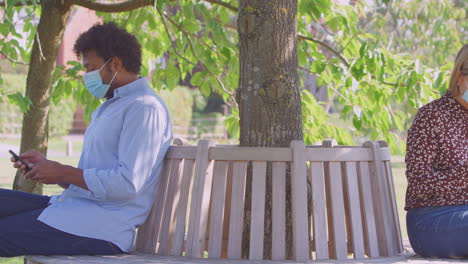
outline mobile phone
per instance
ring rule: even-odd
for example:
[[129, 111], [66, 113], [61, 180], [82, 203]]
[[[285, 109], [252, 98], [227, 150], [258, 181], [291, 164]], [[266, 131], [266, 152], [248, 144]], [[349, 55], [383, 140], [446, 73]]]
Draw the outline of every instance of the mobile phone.
[[21, 159], [18, 155], [11, 150], [9, 150], [9, 153], [12, 155], [15, 160], [15, 161], [19, 161], [24, 165], [27, 167], [25, 169], [27, 173], [29, 171], [32, 169], [27, 165], [27, 163]]

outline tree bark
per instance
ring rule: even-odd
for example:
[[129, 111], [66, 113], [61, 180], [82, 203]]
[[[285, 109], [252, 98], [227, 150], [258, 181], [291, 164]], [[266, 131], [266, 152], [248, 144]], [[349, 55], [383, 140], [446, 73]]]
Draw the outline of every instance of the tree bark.
[[[30, 66], [28, 71], [26, 89], [26, 96], [31, 99], [32, 104], [28, 112], [24, 114], [23, 118], [21, 143], [20, 152], [35, 149], [46, 155], [48, 142], [48, 122], [50, 99], [50, 90], [53, 72], [55, 68], [57, 55], [62, 39], [66, 24], [71, 8], [65, 1], [57, 0], [42, 0], [41, 5], [42, 11], [40, 20], [37, 29], [30, 60]], [[42, 194], [42, 184], [29, 180], [25, 180], [20, 173], [17, 173], [14, 180], [13, 189], [28, 192]]]
[[[236, 98], [239, 106], [240, 122], [240, 146], [268, 147], [288, 147], [291, 140], [303, 140], [301, 104], [298, 73], [296, 16], [297, 12], [297, 0], [239, 0], [238, 28], [240, 51], [240, 78]], [[268, 168], [264, 241], [265, 239], [264, 258], [271, 258], [271, 170]], [[244, 228], [244, 241], [248, 241], [250, 226], [251, 180], [251, 172], [247, 179], [246, 202]], [[288, 248], [287, 255], [291, 256], [292, 239], [290, 228], [291, 219], [290, 202], [290, 180], [287, 176], [287, 210], [286, 214], [287, 232], [286, 244]], [[243, 243], [243, 255], [248, 256], [248, 243]]]

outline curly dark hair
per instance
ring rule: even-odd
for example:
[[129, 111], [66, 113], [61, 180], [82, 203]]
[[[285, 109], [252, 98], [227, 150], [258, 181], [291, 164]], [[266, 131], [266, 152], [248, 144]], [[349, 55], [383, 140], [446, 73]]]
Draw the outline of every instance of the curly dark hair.
[[80, 58], [84, 52], [91, 50], [96, 52], [97, 56], [102, 57], [105, 61], [115, 56], [120, 58], [126, 70], [130, 72], [138, 74], [141, 66], [141, 47], [135, 36], [129, 33], [125, 29], [119, 28], [113, 21], [101, 24], [96, 24], [87, 31], [81, 34], [75, 42], [73, 50], [77, 57]]

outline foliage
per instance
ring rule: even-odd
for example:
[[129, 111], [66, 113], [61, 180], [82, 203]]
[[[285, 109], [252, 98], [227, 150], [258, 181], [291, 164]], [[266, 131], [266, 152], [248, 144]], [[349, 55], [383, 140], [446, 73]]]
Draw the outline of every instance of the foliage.
[[330, 115], [325, 111], [323, 107], [308, 90], [303, 90], [302, 99], [302, 110], [304, 126], [304, 140], [308, 145], [316, 144], [325, 139], [332, 138], [336, 140], [338, 144], [343, 145], [352, 142], [351, 134], [346, 131], [351, 128], [340, 127], [330, 122]]
[[[35, 22], [38, 19], [37, 14], [40, 8], [37, 0], [31, 1], [32, 5], [23, 7], [13, 7], [16, 3], [22, 1], [16, 0], [5, 1], [7, 7], [1, 9], [2, 18], [0, 20], [0, 58], [3, 57], [16, 64], [27, 64], [26, 61], [29, 61], [30, 54], [34, 38], [34, 33], [36, 29]], [[0, 88], [0, 102], [4, 102], [6, 97], [10, 103], [18, 105], [22, 112], [26, 112], [29, 108], [31, 101], [24, 96], [24, 90], [23, 93], [14, 92], [10, 89]], [[2, 70], [9, 64], [1, 63]], [[0, 73], [0, 84], [2, 83], [3, 79]], [[22, 33], [27, 31], [27, 34]]]
[[[0, 107], [0, 133], [9, 134], [19, 133], [21, 130], [22, 117], [21, 112], [22, 111], [21, 107], [25, 107], [25, 103], [21, 102], [21, 100], [26, 100], [30, 103], [29, 99], [23, 96], [24, 93], [26, 76], [23, 74], [10, 74], [3, 74], [3, 84], [0, 85], [0, 90], [7, 90], [9, 103], [1, 102]], [[67, 134], [71, 127], [72, 123], [73, 114], [76, 108], [76, 103], [70, 98], [66, 99], [62, 98], [63, 99], [56, 103], [51, 103], [50, 107], [49, 126], [49, 134], [52, 136], [61, 136]], [[0, 101], [5, 100], [4, 98], [0, 97]]]
[[[23, 1], [17, 0], [7, 0], [6, 3], [6, 8], [2, 8], [2, 17], [0, 25], [0, 48], [1, 54], [13, 61], [20, 62], [28, 61], [34, 38], [35, 24], [40, 7], [37, 0], [30, 1], [32, 5], [21, 7], [14, 7], [15, 4]], [[23, 32], [30, 33], [25, 35]]]
[[[339, 114], [340, 122], [330, 119], [321, 102], [304, 91], [302, 103], [304, 120], [305, 142], [311, 144], [326, 138], [335, 138], [342, 144], [353, 144], [353, 138], [382, 139], [389, 143], [393, 151], [403, 152], [403, 135], [418, 108], [441, 95], [445, 91], [450, 68], [446, 63], [451, 63], [454, 54], [464, 40], [461, 29], [466, 28], [466, 4], [459, 0], [397, 1], [382, 0], [366, 1], [354, 1], [354, 5], [341, 5], [331, 0], [298, 0], [298, 55], [300, 70], [318, 75], [319, 85], [327, 85], [329, 96], [327, 104]], [[136, 35], [143, 47], [143, 61], [142, 76], [151, 76], [152, 86], [158, 89], [173, 89], [179, 85], [179, 81], [188, 79], [206, 96], [213, 91], [220, 93], [227, 102], [233, 105], [232, 114], [225, 121], [231, 136], [238, 137], [238, 116], [233, 96], [238, 84], [239, 72], [236, 20], [237, 0], [222, 1], [230, 8], [203, 0], [159, 0], [153, 6], [120, 13], [97, 13], [106, 21], [112, 20]], [[75, 101], [84, 105], [88, 116], [101, 103], [86, 91], [77, 75], [80, 69], [78, 63], [70, 63], [69, 68], [61, 67], [56, 70], [52, 99], [56, 103], [63, 98], [73, 97]], [[20, 37], [13, 29], [15, 8], [8, 9], [0, 27], [0, 32], [4, 37], [0, 43], [0, 47], [12, 58], [27, 60], [34, 29], [34, 18], [41, 8], [32, 6], [25, 9], [30, 18], [25, 24], [25, 31], [29, 32], [26, 48], [21, 48], [9, 35]], [[353, 128], [341, 127], [339, 123], [352, 124]], [[428, 53], [434, 56], [421, 56]]]
[[365, 32], [370, 32], [375, 36], [379, 46], [386, 47], [391, 51], [397, 53], [404, 53], [411, 54], [426, 64], [432, 67], [438, 67], [454, 61], [452, 57], [468, 39], [468, 32], [465, 31], [468, 27], [468, 21], [466, 18], [468, 10], [468, 2], [461, 0], [427, 0], [423, 1], [417, 0], [396, 1], [380, 0], [373, 0], [368, 7], [367, 15], [360, 18], [360, 26]]
[[[314, 35], [323, 37], [322, 43], [304, 40], [299, 43], [299, 63], [302, 70], [311, 72], [317, 75], [319, 79], [319, 85], [326, 85], [329, 89], [329, 97], [343, 120], [352, 120], [354, 130], [335, 130], [336, 136], [345, 139], [350, 139], [349, 134], [365, 136], [373, 140], [382, 139], [390, 143], [393, 151], [401, 152], [403, 148], [402, 139], [398, 137], [406, 130], [417, 109], [428, 102], [439, 97], [445, 91], [450, 68], [446, 66], [436, 70], [427, 67], [419, 60], [409, 55], [397, 55], [379, 45], [379, 35], [366, 33], [359, 25], [359, 17], [364, 14], [367, 7], [363, 1], [353, 5], [339, 5], [329, 0], [318, 0], [316, 1], [301, 1], [299, 5], [299, 32], [310, 39]], [[305, 123], [305, 130], [316, 135], [321, 135], [320, 128], [326, 125], [327, 119], [315, 118], [313, 122]], [[316, 108], [308, 113], [317, 116], [323, 116], [320, 109]], [[446, 52], [447, 57], [454, 55]]]
[[[8, 95], [4, 97], [0, 97], [0, 133], [13, 134], [20, 131], [21, 127], [22, 118], [21, 111], [21, 106], [24, 107], [25, 103], [22, 103], [20, 98], [24, 98], [25, 101], [30, 99], [22, 96], [24, 92], [25, 79], [25, 75], [14, 74], [8, 73], [2, 74], [3, 82], [0, 86], [0, 90], [3, 90]], [[14, 95], [17, 98], [11, 99]]]

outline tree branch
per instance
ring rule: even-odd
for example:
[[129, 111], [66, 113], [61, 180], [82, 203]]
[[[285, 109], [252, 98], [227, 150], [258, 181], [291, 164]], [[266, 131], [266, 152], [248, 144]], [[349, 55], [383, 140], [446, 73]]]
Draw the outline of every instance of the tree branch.
[[203, 1], [208, 2], [214, 4], [220, 5], [229, 9], [230, 10], [234, 12], [238, 12], [238, 8], [222, 1], [216, 0], [205, 0]]
[[[168, 17], [166, 15], [166, 18], [170, 19], [171, 23], [175, 24], [177, 28], [181, 31], [187, 40], [189, 45], [189, 47], [193, 55], [209, 74], [213, 76], [216, 80], [220, 86], [223, 91], [233, 98], [235, 98], [234, 94], [226, 89], [226, 88], [220, 77], [215, 74], [211, 71], [208, 68], [202, 59], [198, 57], [193, 46], [193, 44], [188, 31], [184, 30], [182, 26], [177, 24], [177, 23]], [[226, 103], [229, 105], [227, 102]]]
[[5, 58], [14, 63], [24, 65], [28, 65], [30, 64], [20, 61], [14, 60], [14, 59], [10, 57], [6, 54], [4, 52], [0, 51], [0, 55], [4, 56]]
[[[71, 4], [82, 6], [96, 11], [103, 12], [121, 12], [130, 11], [141, 7], [153, 5], [155, 4], [155, 0], [127, 0], [125, 1], [121, 0], [117, 2], [115, 1], [106, 1], [100, 0], [96, 1], [88, 0], [70, 0]], [[219, 0], [204, 0], [204, 1], [215, 4], [220, 5], [234, 12], [238, 12], [238, 8], [227, 3], [223, 2]]]
[[15, 4], [11, 5], [7, 4], [7, 0], [3, 1], [0, 2], [0, 7], [17, 6], [15, 7], [23, 6], [34, 5], [34, 4], [35, 1], [28, 0], [30, 1], [25, 1], [25, 3], [21, 2], [16, 2]]
[[341, 54], [332, 47], [327, 44], [323, 42], [312, 38], [301, 34], [298, 34], [297, 37], [301, 40], [306, 40], [314, 42], [319, 44], [327, 49], [337, 56], [348, 68], [350, 64], [349, 63]]
[[112, 13], [117, 12], [124, 12], [133, 10], [141, 7], [154, 5], [156, 0], [130, 0], [122, 1], [124, 0], [114, 1], [106, 1], [100, 0], [96, 1], [90, 0], [69, 0], [71, 5], [78, 5], [95, 11], [102, 12]]
[[155, 8], [160, 17], [164, 27], [166, 33], [171, 43], [171, 47], [172, 47], [175, 54], [185, 61], [190, 64], [195, 65], [195, 63], [191, 62], [191, 61], [180, 54], [177, 49], [174, 42], [173, 43], [172, 37], [169, 32], [168, 27], [161, 10], [157, 7]]
[[[340, 52], [336, 51], [334, 48], [327, 44], [323, 42], [301, 34], [299, 34], [297, 35], [298, 39], [311, 41], [317, 43], [321, 45], [330, 51], [338, 57], [346, 66], [347, 67], [351, 66], [350, 65], [346, 58], [341, 55]], [[391, 83], [383, 81], [380, 83], [390, 86], [396, 87], [399, 86], [395, 83]], [[377, 79], [372, 73], [371, 75], [372, 79], [378, 80]]]
[[[341, 97], [350, 105], [354, 106], [355, 105], [351, 102], [341, 93], [331, 85], [326, 85], [326, 87], [331, 89], [337, 94]], [[309, 73], [315, 76], [325, 82], [320, 76], [306, 68], [301, 66], [299, 66], [299, 69]]]
[[[101, 12], [121, 12], [130, 11], [141, 7], [153, 5], [155, 4], [155, 0], [118, 0], [114, 1], [96, 0], [97, 1], [89, 0], [67, 0], [70, 4], [74, 5], [78, 5], [90, 9]], [[224, 2], [220, 0], [203, 0], [213, 4], [220, 5], [234, 12], [238, 12], [238, 8], [234, 6]], [[28, 0], [24, 2], [17, 2], [12, 6], [20, 6], [33, 5], [35, 1], [31, 0]], [[0, 1], [0, 7], [8, 7], [7, 0], [3, 0], [5, 1]]]
[[219, 51], [216, 50], [216, 48], [211, 46], [202, 40], [200, 39], [198, 39], [197, 35], [193, 34], [195, 33], [188, 32], [180, 25], [178, 24], [171, 18], [167, 15], [165, 14], [163, 14], [164, 17], [176, 27], [182, 32], [187, 35], [190, 35], [196, 38], [197, 38], [197, 40], [205, 46], [207, 47], [214, 52], [215, 52], [218, 54], [220, 54]]

